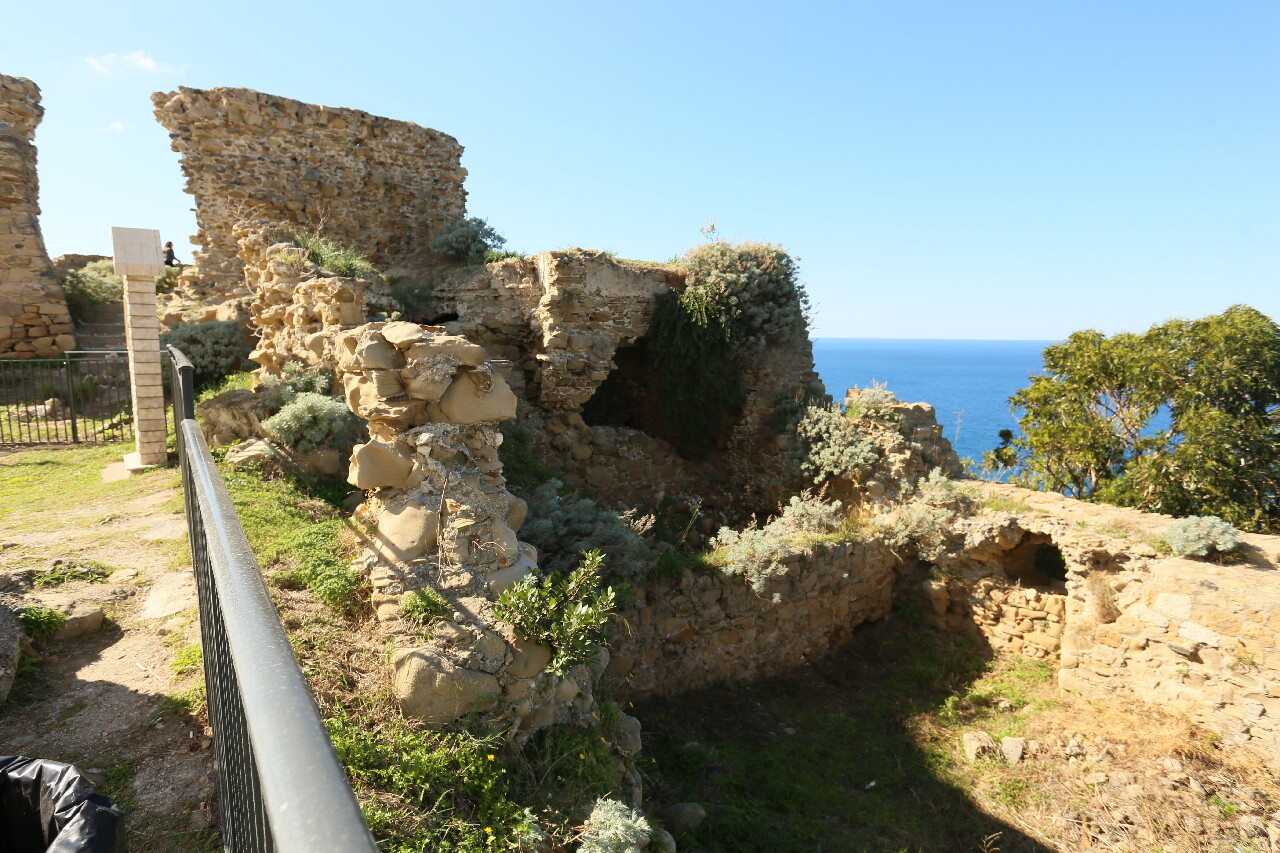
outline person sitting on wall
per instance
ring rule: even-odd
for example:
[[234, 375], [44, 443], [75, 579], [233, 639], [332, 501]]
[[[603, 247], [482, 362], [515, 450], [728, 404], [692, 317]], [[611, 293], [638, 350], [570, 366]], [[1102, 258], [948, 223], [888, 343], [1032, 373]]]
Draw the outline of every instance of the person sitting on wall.
[[165, 242], [163, 254], [164, 254], [164, 265], [170, 267], [181, 266], [176, 260], [172, 242]]

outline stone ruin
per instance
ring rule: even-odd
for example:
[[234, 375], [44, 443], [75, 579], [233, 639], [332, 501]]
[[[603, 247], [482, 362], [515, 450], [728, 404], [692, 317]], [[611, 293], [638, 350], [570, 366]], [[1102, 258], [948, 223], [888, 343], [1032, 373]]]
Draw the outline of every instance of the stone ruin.
[[38, 186], [34, 133], [43, 115], [38, 85], [24, 78], [0, 75], [0, 241], [5, 247], [0, 253], [0, 358], [51, 357], [76, 348], [74, 329], [59, 280], [45, 249], [39, 225]]
[[465, 216], [464, 170], [460, 164], [463, 148], [449, 135], [408, 122], [374, 116], [358, 110], [313, 105], [240, 88], [180, 89], [152, 95], [156, 118], [169, 131], [174, 150], [181, 154], [187, 189], [196, 199], [195, 265], [186, 270], [169, 303], [185, 309], [197, 303], [219, 319], [243, 319], [242, 306], [252, 294], [244, 279], [234, 227], [243, 219], [267, 220], [279, 229], [281, 238], [298, 229], [316, 230], [340, 243], [358, 246], [380, 270], [400, 266], [426, 247], [443, 227]]

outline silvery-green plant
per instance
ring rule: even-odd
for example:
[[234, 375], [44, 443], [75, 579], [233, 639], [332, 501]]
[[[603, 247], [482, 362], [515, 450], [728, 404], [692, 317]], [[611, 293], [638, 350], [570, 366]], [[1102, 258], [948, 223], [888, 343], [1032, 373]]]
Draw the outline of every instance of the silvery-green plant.
[[973, 513], [979, 504], [979, 496], [975, 488], [958, 483], [942, 474], [941, 469], [934, 468], [927, 477], [920, 478], [914, 487], [906, 486], [903, 490], [905, 501], [891, 514], [877, 517], [874, 522], [890, 545], [896, 548], [911, 547], [924, 559], [936, 559], [943, 551], [956, 519]]
[[806, 407], [796, 427], [796, 448], [800, 470], [815, 486], [834, 479], [851, 479], [873, 467], [878, 458], [878, 447], [852, 419], [833, 406], [819, 404]]
[[783, 572], [782, 560], [804, 537], [828, 533], [840, 526], [839, 510], [842, 504], [838, 501], [826, 502], [806, 492], [800, 496], [793, 496], [780, 515], [759, 528], [752, 527], [739, 531], [723, 526], [710, 543], [716, 550], [716, 561], [721, 563], [723, 573], [747, 577], [756, 593], [763, 592], [768, 578]]
[[649, 823], [643, 815], [620, 802], [602, 797], [597, 802], [584, 826], [578, 853], [639, 853], [650, 840], [652, 829]]
[[1239, 547], [1242, 541], [1236, 528], [1221, 518], [1214, 516], [1193, 516], [1175, 521], [1164, 532], [1162, 537], [1174, 554], [1180, 556], [1205, 557], [1215, 553], [1227, 553]]
[[334, 398], [310, 392], [299, 393], [276, 414], [262, 422], [263, 429], [274, 439], [299, 451], [311, 451], [319, 448], [346, 444], [356, 439], [362, 423], [349, 411], [344, 403]]
[[575, 492], [567, 493], [563, 482], [551, 479], [528, 495], [528, 517], [520, 532], [521, 538], [539, 551], [539, 564], [548, 572], [568, 573], [578, 563], [582, 550], [601, 550], [609, 555], [607, 578], [621, 582], [635, 581], [643, 576], [656, 558], [651, 543], [637, 532], [638, 524], [629, 517], [609, 510]]

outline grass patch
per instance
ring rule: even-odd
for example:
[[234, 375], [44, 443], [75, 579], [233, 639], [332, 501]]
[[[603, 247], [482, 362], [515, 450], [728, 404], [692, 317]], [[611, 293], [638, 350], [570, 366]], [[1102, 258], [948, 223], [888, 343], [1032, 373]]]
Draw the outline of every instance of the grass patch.
[[344, 245], [315, 231], [302, 231], [292, 235], [293, 240], [306, 251], [308, 260], [320, 267], [339, 276], [356, 278], [376, 273], [375, 269], [362, 253], [352, 247]]
[[35, 577], [34, 583], [35, 587], [44, 587], [55, 586], [74, 581], [84, 581], [94, 583], [103, 583], [116, 568], [96, 561], [79, 559], [75, 560], [56, 560], [54, 565], [48, 570], [40, 573]]
[[347, 565], [355, 546], [347, 534], [347, 522], [333, 499], [350, 491], [346, 486], [302, 478], [272, 479], [254, 468], [223, 469], [223, 475], [246, 534], [263, 570], [278, 584], [306, 587], [333, 610], [350, 616], [360, 608], [362, 581]]
[[256, 379], [252, 372], [246, 371], [229, 374], [215, 384], [211, 385], [198, 393], [194, 404], [198, 405], [223, 393], [233, 390], [248, 390], [252, 388]]
[[70, 516], [91, 520], [111, 515], [111, 509], [138, 497], [179, 485], [179, 474], [171, 468], [156, 468], [110, 484], [101, 481], [101, 471], [106, 465], [119, 460], [125, 448], [120, 445], [104, 445], [25, 450], [0, 458], [0, 527], [13, 532], [65, 528]]
[[170, 663], [171, 668], [175, 675], [181, 676], [203, 670], [203, 661], [201, 646], [192, 644], [182, 646], [176, 649], [174, 656]]
[[1016, 512], [1031, 512], [1034, 508], [1029, 504], [1024, 502], [1002, 497], [994, 496], [983, 499], [982, 508], [993, 511]]

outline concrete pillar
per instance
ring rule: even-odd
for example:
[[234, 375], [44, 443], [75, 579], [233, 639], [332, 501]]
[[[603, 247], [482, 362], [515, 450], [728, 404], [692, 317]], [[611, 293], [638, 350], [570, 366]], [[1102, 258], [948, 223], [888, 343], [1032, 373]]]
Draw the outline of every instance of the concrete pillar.
[[164, 269], [159, 232], [153, 229], [113, 228], [112, 235], [115, 271], [124, 278], [124, 296], [126, 343], [129, 354], [132, 401], [137, 450], [125, 456], [126, 467], [132, 471], [167, 462], [166, 440], [167, 430], [156, 303], [155, 277], [163, 273]]

